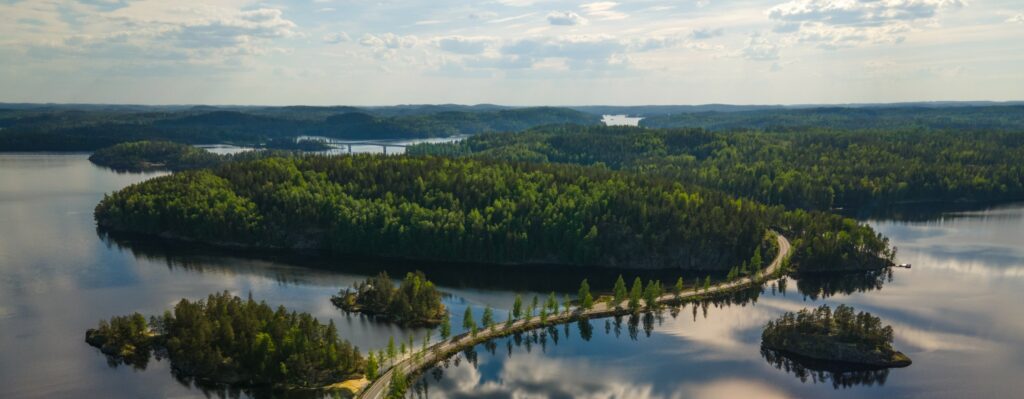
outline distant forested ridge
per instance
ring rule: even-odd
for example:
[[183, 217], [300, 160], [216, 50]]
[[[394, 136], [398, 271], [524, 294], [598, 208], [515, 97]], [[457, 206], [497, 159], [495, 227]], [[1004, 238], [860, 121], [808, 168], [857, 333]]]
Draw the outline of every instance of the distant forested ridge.
[[744, 110], [729, 112], [686, 112], [652, 115], [641, 120], [639, 126], [653, 128], [701, 128], [714, 131], [758, 130], [774, 132], [839, 131], [864, 131], [877, 130], [972, 132], [998, 132], [1009, 131], [1024, 132], [1024, 104], [1007, 105], [961, 106], [900, 106], [818, 107], [799, 109], [787, 108]]
[[464, 107], [404, 108], [402, 112], [348, 107], [240, 107], [146, 108], [96, 107], [74, 108], [41, 106], [37, 108], [0, 110], [0, 151], [90, 151], [121, 143], [146, 140], [198, 144], [229, 143], [253, 145], [276, 139], [304, 136], [320, 136], [343, 139], [405, 139], [439, 137], [502, 131], [517, 131], [548, 124], [599, 124], [600, 116], [564, 108], [544, 107], [524, 108]]
[[100, 322], [98, 328], [87, 330], [86, 341], [118, 361], [136, 365], [148, 360], [151, 350], [157, 349], [165, 353], [178, 373], [208, 382], [232, 385], [317, 388], [360, 376], [363, 369], [363, 360], [357, 348], [339, 337], [333, 322], [323, 325], [308, 313], [289, 312], [283, 307], [273, 309], [265, 303], [242, 299], [225, 292], [197, 301], [182, 299], [172, 310], [148, 320], [138, 313]]
[[225, 163], [216, 169], [183, 172], [130, 186], [105, 198], [96, 208], [95, 217], [101, 228], [206, 242], [221, 245], [311, 250], [342, 254], [485, 263], [586, 265], [632, 268], [674, 268], [704, 270], [728, 270], [750, 260], [771, 226], [807, 238], [796, 242], [808, 257], [835, 261], [812, 268], [872, 268], [891, 259], [887, 241], [867, 227], [833, 215], [785, 212], [750, 201], [734, 199], [717, 192], [696, 189], [639, 175], [598, 168], [551, 164], [539, 165], [464, 159], [361, 156], [338, 157], [308, 156]]
[[776, 133], [742, 132], [714, 132], [701, 129], [655, 129], [616, 127], [584, 127], [564, 126], [538, 128], [519, 134], [491, 134], [472, 137], [457, 143], [420, 145], [409, 148], [410, 154], [467, 156], [517, 161], [573, 163], [587, 165], [604, 165], [614, 169], [633, 170], [682, 182], [716, 189], [769, 204], [780, 204], [792, 208], [825, 210], [918, 201], [999, 201], [1024, 199], [1024, 132], [864, 131], [851, 132], [831, 131]]

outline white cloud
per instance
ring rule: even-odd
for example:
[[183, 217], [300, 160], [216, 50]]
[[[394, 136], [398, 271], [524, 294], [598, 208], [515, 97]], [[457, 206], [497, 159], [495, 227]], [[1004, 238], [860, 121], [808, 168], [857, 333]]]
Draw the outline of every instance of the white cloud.
[[573, 12], [555, 12], [548, 14], [547, 19], [550, 25], [570, 26], [577, 25], [585, 25], [588, 21], [583, 17]]
[[580, 6], [589, 17], [601, 20], [617, 20], [627, 18], [627, 14], [615, 10], [619, 3], [608, 1], [601, 1], [599, 2], [588, 3]]
[[350, 36], [344, 32], [337, 32], [339, 33], [328, 34], [323, 37], [323, 42], [331, 44], [337, 44], [341, 43], [350, 42], [351, 40]]
[[450, 36], [437, 39], [438, 46], [445, 51], [458, 54], [479, 54], [484, 52], [494, 39], [487, 37], [476, 37], [454, 36]]
[[721, 28], [716, 29], [704, 28], [699, 28], [692, 31], [690, 36], [692, 39], [699, 40], [707, 39], [722, 36], [725, 31]]
[[365, 34], [359, 41], [360, 44], [364, 46], [376, 49], [392, 49], [410, 48], [418, 44], [419, 40], [416, 36], [410, 35], [406, 36], [398, 35], [389, 32], [387, 33], [375, 35], [376, 34]]
[[942, 9], [957, 9], [966, 5], [965, 1], [957, 0], [792, 0], [770, 8], [767, 12], [768, 18], [777, 22], [774, 33], [794, 33], [797, 42], [811, 43], [823, 48], [830, 49], [882, 43], [898, 43], [904, 41], [904, 35], [914, 29], [913, 24], [919, 21], [930, 21], [924, 25], [934, 24], [934, 20]]
[[1024, 24], [1024, 13], [1020, 13], [1013, 16], [1007, 19], [1006, 22], [1011, 23], [1013, 23]]
[[768, 14], [771, 19], [782, 21], [801, 22], [815, 22], [829, 25], [876, 26], [892, 21], [909, 21], [934, 17], [940, 9], [963, 7], [965, 2], [958, 0], [797, 0], [792, 0], [769, 9]]
[[776, 44], [772, 42], [765, 37], [758, 34], [754, 34], [749, 37], [744, 48], [740, 51], [740, 55], [744, 58], [755, 61], [773, 61], [778, 59], [780, 47]]

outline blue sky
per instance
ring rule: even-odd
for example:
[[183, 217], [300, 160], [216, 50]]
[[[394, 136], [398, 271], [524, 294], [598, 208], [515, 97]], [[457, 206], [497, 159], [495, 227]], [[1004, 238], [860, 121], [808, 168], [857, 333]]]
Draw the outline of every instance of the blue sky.
[[425, 1], [304, 0], [300, 1], [190, 0], [0, 0], [0, 102], [84, 102], [165, 104], [307, 104], [494, 103], [514, 105], [551, 104], [770, 104], [1024, 99], [1024, 1], [970, 0], [563, 1], [559, 0]]

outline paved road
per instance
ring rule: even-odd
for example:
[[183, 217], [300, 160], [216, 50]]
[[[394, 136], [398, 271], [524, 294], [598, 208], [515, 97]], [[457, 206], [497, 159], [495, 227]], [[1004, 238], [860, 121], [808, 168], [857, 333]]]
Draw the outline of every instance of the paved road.
[[[357, 397], [366, 399], [377, 399], [385, 397], [393, 374], [396, 369], [401, 370], [406, 377], [416, 371], [424, 369], [442, 360], [450, 354], [481, 342], [496, 338], [553, 324], [559, 324], [576, 320], [585, 317], [591, 319], [629, 313], [628, 309], [621, 307], [613, 307], [608, 303], [602, 302], [594, 305], [592, 309], [584, 311], [577, 309], [548, 316], [547, 321], [542, 323], [539, 316], [516, 321], [509, 326], [500, 323], [489, 329], [480, 330], [474, 338], [468, 332], [458, 335], [429, 347], [423, 352], [419, 359], [408, 355], [396, 361], [394, 365], [367, 386]], [[658, 302], [673, 302], [735, 289], [755, 284], [778, 271], [791, 249], [789, 241], [780, 234], [776, 234], [779, 247], [779, 253], [769, 266], [754, 276], [737, 279], [730, 282], [713, 286], [707, 291], [687, 291], [678, 296], [670, 293], [659, 297]]]

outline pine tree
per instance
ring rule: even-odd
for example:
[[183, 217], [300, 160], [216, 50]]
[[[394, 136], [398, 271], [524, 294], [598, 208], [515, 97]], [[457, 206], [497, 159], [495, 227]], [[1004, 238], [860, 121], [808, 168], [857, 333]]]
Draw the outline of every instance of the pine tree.
[[395, 368], [392, 374], [392, 378], [391, 378], [388, 391], [386, 397], [389, 399], [403, 399], [408, 388], [408, 382], [406, 376], [397, 368]]
[[472, 310], [470, 306], [467, 306], [464, 314], [463, 325], [464, 329], [471, 332], [475, 335], [476, 330], [477, 326], [474, 320]]
[[387, 356], [392, 362], [396, 359], [397, 355], [397, 350], [394, 338], [395, 337], [391, 336], [388, 343], [387, 350]]
[[558, 302], [555, 293], [551, 292], [548, 297], [547, 302], [546, 300], [545, 306], [549, 311], [550, 314], [556, 314], [558, 310]]
[[704, 291], [707, 292], [710, 290], [711, 285], [711, 281], [710, 276], [706, 276], [705, 282], [704, 285]]
[[755, 253], [750, 261], [750, 268], [755, 271], [760, 270], [763, 262], [761, 254], [761, 250], [760, 246], [755, 249]]
[[593, 297], [590, 291], [588, 280], [584, 279], [580, 285], [578, 296], [579, 303], [581, 308], [585, 310], [590, 310], [593, 306]]
[[627, 291], [624, 280], [621, 274], [620, 274], [614, 285], [613, 292], [614, 297], [613, 301], [615, 306], [618, 306], [622, 301], [626, 299], [627, 295]]
[[519, 319], [522, 315], [522, 307], [523, 305], [521, 295], [517, 294], [514, 301], [513, 308], [511, 313], [511, 317], [515, 319]]
[[643, 285], [642, 280], [638, 277], [636, 277], [633, 284], [629, 294], [629, 299], [628, 306], [631, 312], [636, 313], [638, 312], [641, 306], [640, 301], [642, 297], [643, 291]]
[[564, 294], [562, 303], [563, 305], [563, 309], [564, 313], [568, 313], [570, 308], [571, 303], [568, 294]]
[[486, 306], [484, 311], [482, 317], [481, 323], [484, 328], [489, 328], [493, 327], [494, 323], [493, 316], [493, 312], [490, 306]]
[[451, 332], [450, 318], [448, 313], [446, 312], [443, 317], [440, 329], [441, 336], [443, 340], [447, 340], [450, 336]]
[[372, 381], [377, 378], [377, 374], [379, 367], [376, 357], [373, 352], [369, 352], [367, 359], [365, 373], [367, 379]]
[[682, 277], [679, 277], [677, 280], [673, 289], [673, 291], [677, 299], [680, 297], [683, 291], [684, 287], [684, 282]]

